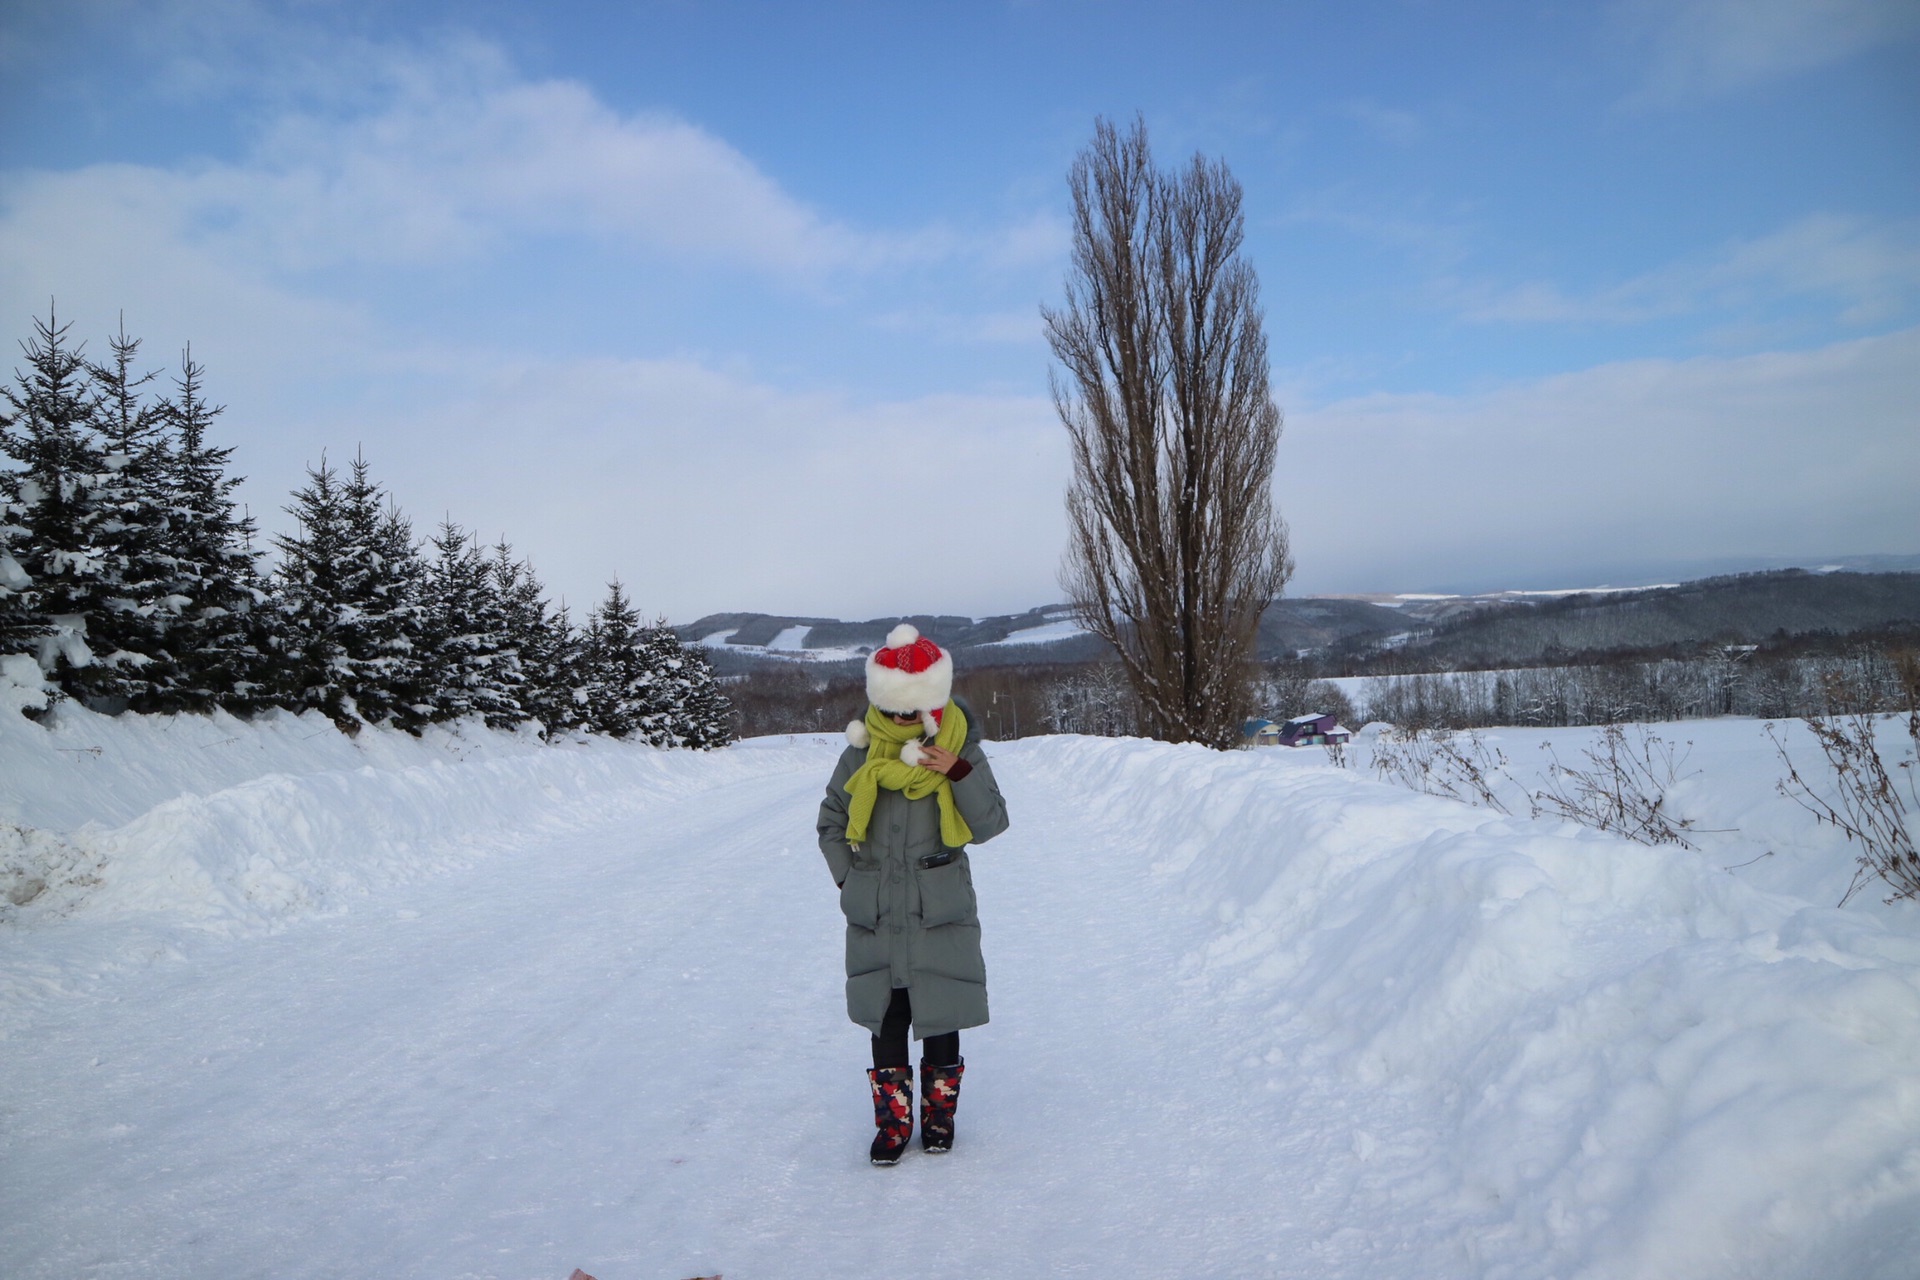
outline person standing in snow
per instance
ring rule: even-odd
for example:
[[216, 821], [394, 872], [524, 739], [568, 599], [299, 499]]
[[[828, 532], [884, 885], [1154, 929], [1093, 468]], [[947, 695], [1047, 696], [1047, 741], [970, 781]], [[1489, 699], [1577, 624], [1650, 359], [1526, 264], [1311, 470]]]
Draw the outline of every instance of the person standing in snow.
[[952, 697], [952, 657], [904, 623], [865, 662], [868, 708], [863, 720], [849, 723], [845, 748], [828, 784], [817, 822], [820, 846], [838, 888], [846, 926], [846, 993], [849, 1018], [870, 1032], [873, 1068], [868, 1072], [878, 1131], [869, 1150], [874, 1164], [894, 1165], [905, 1150], [913, 1130], [913, 1074], [909, 1064], [908, 1029], [922, 1042], [920, 1131], [923, 1149], [931, 1153], [950, 1151], [963, 1066], [958, 1031], [989, 1021], [977, 905], [965, 847], [1007, 830], [1007, 811], [966, 707]]

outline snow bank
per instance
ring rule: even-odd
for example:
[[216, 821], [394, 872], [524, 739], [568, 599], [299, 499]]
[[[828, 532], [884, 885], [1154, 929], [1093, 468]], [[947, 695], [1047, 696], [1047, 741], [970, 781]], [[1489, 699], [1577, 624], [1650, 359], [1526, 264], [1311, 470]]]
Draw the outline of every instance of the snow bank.
[[[92, 920], [142, 916], [229, 936], [275, 928], [301, 917], [340, 911], [350, 900], [521, 844], [546, 832], [646, 808], [687, 789], [712, 787], [729, 768], [725, 760], [592, 738], [548, 747], [530, 733], [506, 734], [471, 723], [435, 728], [420, 736], [371, 728], [349, 738], [322, 716], [274, 713], [246, 723], [230, 716], [100, 716], [63, 702], [40, 724], [0, 707], [0, 765], [7, 783], [0, 805], [0, 922], [26, 929], [79, 913]], [[746, 777], [751, 758], [739, 757], [733, 768]]]
[[[1656, 743], [1655, 757], [1670, 749], [1677, 776], [1665, 792], [1662, 810], [1691, 822], [1686, 839], [1699, 850], [1698, 861], [1717, 869], [1732, 869], [1744, 883], [1822, 903], [1838, 903], [1853, 880], [1858, 848], [1778, 788], [1787, 770], [1779, 754], [1782, 744], [1807, 780], [1829, 792], [1828, 766], [1816, 741], [1800, 721], [1766, 722], [1744, 716], [1627, 727], [1625, 748], [1637, 753], [1644, 733]], [[1494, 789], [1513, 814], [1530, 812], [1529, 794], [1547, 787], [1551, 761], [1591, 769], [1587, 751], [1600, 749], [1600, 731], [1592, 728], [1507, 728], [1475, 730], [1461, 736], [1479, 740], [1489, 756], [1505, 759], [1489, 776]], [[1912, 932], [1919, 904], [1885, 906], [1886, 885], [1876, 880], [1861, 890], [1848, 907]], [[1897, 777], [1914, 751], [1899, 717], [1887, 716], [1880, 722], [1879, 745], [1884, 760]], [[1359, 772], [1371, 777], [1371, 751], [1387, 726], [1374, 723], [1355, 735], [1352, 754]]]
[[1211, 941], [1191, 957], [1192, 979], [1248, 1024], [1247, 1086], [1298, 1091], [1302, 1108], [1350, 1106], [1362, 1117], [1355, 1151], [1397, 1172], [1357, 1191], [1383, 1213], [1461, 1215], [1459, 1247], [1480, 1276], [1833, 1275], [1907, 1277], [1920, 1265], [1920, 913], [1841, 910], [1749, 885], [1700, 852], [1641, 846], [1571, 826], [1513, 819], [1387, 786], [1329, 766], [1321, 753], [1258, 751], [1227, 754], [1125, 741], [1062, 739], [1003, 746], [1036, 787], [1077, 790], [1106, 840], [1150, 843], [1160, 852], [1154, 871], [1213, 924]]

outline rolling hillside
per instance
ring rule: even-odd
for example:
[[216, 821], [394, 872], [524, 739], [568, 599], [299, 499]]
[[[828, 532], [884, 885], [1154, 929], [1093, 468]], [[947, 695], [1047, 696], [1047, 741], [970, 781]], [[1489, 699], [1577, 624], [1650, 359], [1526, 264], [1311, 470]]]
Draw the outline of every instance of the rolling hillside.
[[[1920, 625], [1920, 573], [1810, 572], [1794, 569], [1717, 578], [1649, 589], [1447, 595], [1289, 598], [1276, 602], [1261, 621], [1259, 650], [1262, 660], [1312, 653], [1331, 659], [1360, 659], [1390, 649], [1403, 664], [1443, 669], [1521, 665], [1582, 653], [1667, 650], [1825, 633], [1841, 635]], [[1057, 603], [1020, 613], [981, 618], [930, 615], [857, 621], [752, 613], [713, 614], [676, 629], [683, 639], [703, 645], [723, 675], [779, 663], [854, 664], [880, 644], [889, 629], [904, 619], [951, 648], [966, 666], [1096, 661], [1107, 647], [1074, 624], [1069, 606]]]

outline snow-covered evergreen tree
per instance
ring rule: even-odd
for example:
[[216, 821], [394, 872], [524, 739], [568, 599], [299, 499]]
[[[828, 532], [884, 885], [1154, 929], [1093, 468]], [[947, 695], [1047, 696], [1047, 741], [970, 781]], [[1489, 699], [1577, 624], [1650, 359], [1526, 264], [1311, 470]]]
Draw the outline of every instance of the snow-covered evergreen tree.
[[[26, 472], [9, 467], [0, 467], [0, 656], [25, 654], [37, 656], [42, 642], [51, 638], [54, 632], [38, 608], [33, 582], [23, 562], [33, 560], [29, 545], [31, 531], [26, 522], [30, 505], [22, 498]], [[0, 431], [12, 420], [0, 413]]]
[[511, 642], [518, 655], [522, 681], [518, 694], [525, 715], [539, 723], [551, 739], [581, 725], [584, 710], [574, 694], [581, 688], [579, 643], [564, 605], [550, 613], [544, 597], [544, 591], [530, 563], [514, 558], [511, 546], [503, 540], [495, 546], [490, 566], [494, 590], [500, 601]]
[[435, 554], [428, 573], [425, 595], [425, 659], [427, 680], [436, 720], [479, 714], [491, 728], [510, 728], [528, 718], [520, 700], [524, 682], [519, 648], [492, 563], [483, 556], [475, 538], [448, 517], [430, 542]]
[[208, 431], [225, 408], [206, 401], [202, 384], [204, 368], [193, 360], [190, 345], [183, 353], [173, 395], [162, 406], [172, 431], [168, 493], [171, 504], [169, 546], [176, 573], [175, 592], [185, 600], [170, 622], [169, 645], [180, 672], [172, 689], [159, 695], [167, 710], [206, 710], [216, 705], [243, 712], [262, 706], [267, 697], [265, 667], [273, 648], [272, 627], [275, 617], [253, 545], [255, 526], [250, 516], [236, 510], [233, 492], [242, 481], [226, 472], [234, 448], [208, 444]]
[[584, 647], [586, 726], [593, 731], [644, 741], [654, 746], [709, 748], [731, 740], [731, 713], [704, 655], [687, 650], [663, 619], [643, 627], [617, 579], [610, 585], [608, 597], [590, 617]]
[[275, 540], [283, 558], [278, 575], [287, 627], [288, 684], [282, 688], [296, 705], [319, 708], [341, 725], [390, 722], [415, 729], [434, 712], [423, 677], [420, 642], [423, 638], [422, 566], [407, 519], [372, 479], [365, 458], [357, 456], [344, 483], [324, 460], [287, 510], [300, 523], [297, 534]]
[[549, 738], [588, 728], [589, 718], [588, 663], [588, 643], [586, 633], [573, 624], [569, 607], [563, 599], [548, 619], [547, 630], [548, 644], [542, 666], [546, 705], [551, 718], [547, 721]]
[[68, 329], [51, 310], [46, 320], [34, 319], [34, 336], [22, 344], [28, 367], [16, 371], [12, 385], [0, 387], [0, 448], [15, 465], [5, 472], [7, 559], [0, 567], [8, 592], [8, 644], [31, 647], [41, 666], [65, 692], [83, 691], [89, 681], [81, 674], [97, 661], [88, 641], [89, 626], [108, 609], [115, 590], [105, 552], [107, 514], [96, 498], [106, 461], [94, 428], [99, 405], [82, 349], [68, 343]]
[[682, 647], [690, 666], [689, 691], [685, 713], [688, 721], [687, 746], [703, 750], [723, 746], [735, 740], [735, 716], [731, 701], [727, 697], [706, 653], [698, 647]]
[[346, 524], [338, 474], [323, 454], [318, 468], [308, 468], [308, 484], [296, 491], [286, 511], [297, 521], [296, 533], [274, 539], [281, 558], [276, 573], [283, 648], [271, 678], [273, 696], [294, 709], [317, 708], [341, 725], [354, 721], [344, 683], [345, 649], [339, 634], [346, 609]]
[[135, 372], [140, 341], [127, 335], [123, 325], [109, 341], [110, 360], [86, 366], [94, 386], [100, 470], [90, 498], [99, 513], [97, 545], [102, 562], [103, 608], [88, 617], [88, 642], [97, 660], [74, 673], [72, 690], [96, 708], [150, 710], [173, 703], [171, 695], [182, 675], [168, 631], [177, 613], [188, 600], [178, 592], [178, 564], [172, 552], [170, 483], [172, 470], [165, 407], [147, 401], [141, 391], [157, 374]]
[[380, 485], [373, 481], [365, 457], [357, 454], [343, 490], [351, 550], [358, 568], [351, 592], [356, 608], [349, 649], [359, 677], [355, 701], [362, 717], [375, 723], [387, 720], [413, 730], [433, 716], [424, 662], [425, 568], [408, 518]]
[[617, 578], [610, 583], [608, 596], [589, 616], [583, 647], [583, 690], [585, 694], [585, 727], [592, 731], [623, 739], [640, 731], [653, 706], [651, 687], [655, 679], [642, 654], [642, 639], [639, 619]]
[[649, 689], [649, 707], [642, 719], [641, 735], [655, 746], [706, 749], [723, 745], [733, 739], [731, 706], [721, 692], [707, 656], [696, 648], [688, 648], [662, 619], [642, 631], [642, 661], [653, 677]]
[[51, 629], [38, 612], [29, 593], [33, 582], [21, 562], [21, 557], [30, 557], [25, 545], [29, 530], [22, 522], [26, 507], [19, 501], [18, 486], [21, 473], [0, 468], [0, 656], [12, 654], [37, 654], [40, 641], [51, 635]]

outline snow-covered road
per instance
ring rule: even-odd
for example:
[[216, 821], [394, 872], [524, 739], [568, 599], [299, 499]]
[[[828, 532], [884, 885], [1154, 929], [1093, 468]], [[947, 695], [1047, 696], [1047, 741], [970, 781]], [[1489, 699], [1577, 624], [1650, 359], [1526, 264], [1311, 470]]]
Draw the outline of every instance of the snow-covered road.
[[[358, 744], [346, 756], [398, 752], [377, 767], [298, 769], [265, 737], [243, 744], [282, 772], [174, 802], [168, 749], [124, 742], [122, 827], [67, 833], [107, 859], [76, 913], [0, 931], [0, 1222], [0, 1272], [10, 1277], [564, 1277], [577, 1265], [606, 1280], [873, 1275], [1428, 1277], [1909, 1277], [1920, 1240], [1920, 942], [1889, 912], [1843, 912], [1745, 884], [1707, 859], [1409, 794], [1327, 766], [1317, 753], [1216, 753], [1127, 741], [1036, 739], [993, 749], [1015, 827], [974, 855], [995, 1021], [962, 1037], [969, 1065], [955, 1154], [871, 1168], [864, 1036], [842, 1013], [839, 913], [810, 829], [833, 744], [755, 742], [716, 754], [465, 747], [459, 764], [418, 763], [427, 746]], [[60, 770], [98, 767], [57, 735], [15, 750], [54, 751], [20, 816], [72, 799]], [[211, 874], [219, 910], [196, 919]]]
[[954, 1158], [912, 1156], [892, 1171], [869, 1167], [864, 1033], [843, 1018], [836, 900], [810, 836], [827, 750], [765, 752], [766, 775], [677, 798], [648, 812], [387, 894], [376, 908], [196, 951], [192, 961], [117, 974], [85, 1001], [49, 1009], [7, 1044], [6, 1253], [13, 1276], [556, 1276], [580, 1264], [602, 1277], [845, 1276], [908, 1266], [918, 1275], [1287, 1273], [1317, 1235], [1315, 1137], [1268, 1123], [1276, 1095], [1242, 1096], [1234, 1071], [1246, 1030], [1194, 1000], [1177, 977], [1191, 940], [1134, 848], [1088, 840], [1077, 808], [1022, 793], [1018, 769], [1006, 782], [1020, 823], [977, 856], [996, 1022], [963, 1037], [970, 1064]]

